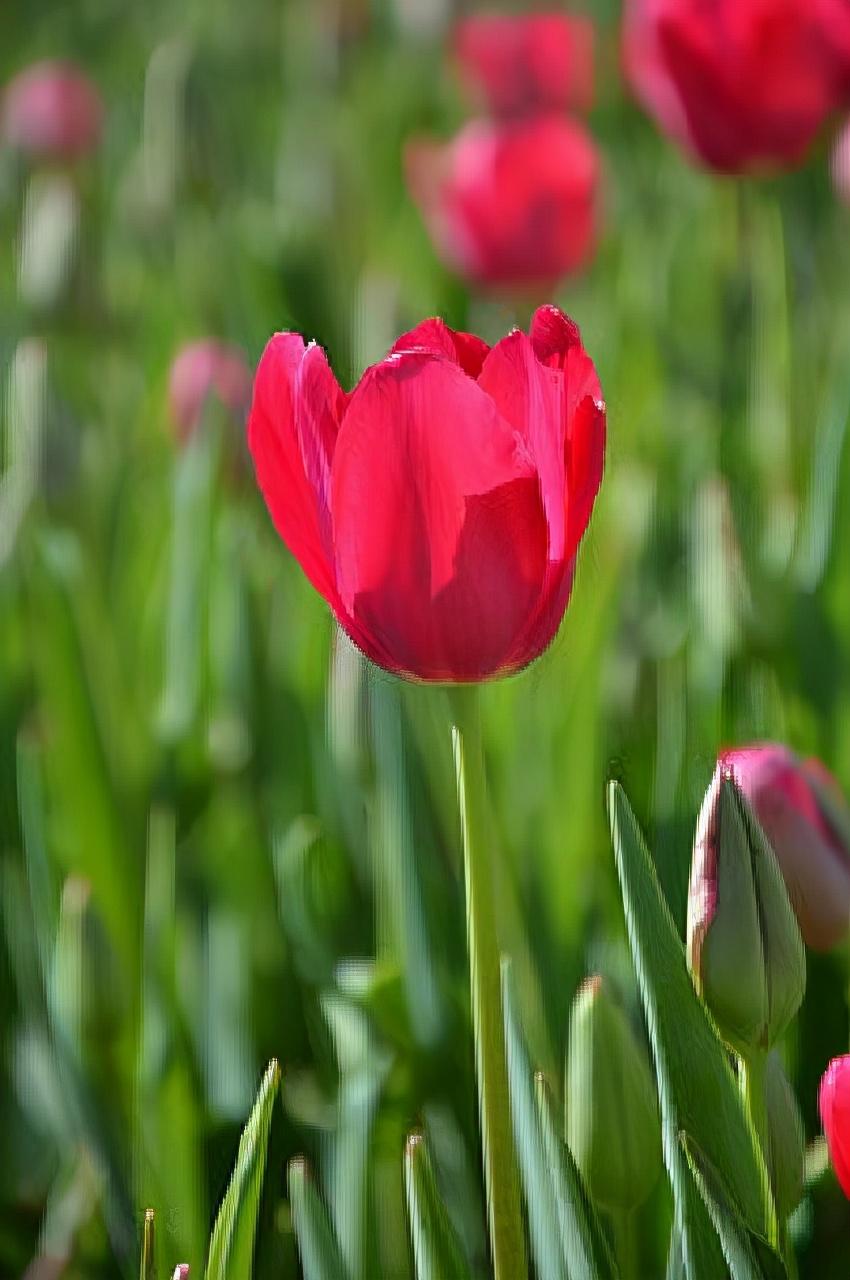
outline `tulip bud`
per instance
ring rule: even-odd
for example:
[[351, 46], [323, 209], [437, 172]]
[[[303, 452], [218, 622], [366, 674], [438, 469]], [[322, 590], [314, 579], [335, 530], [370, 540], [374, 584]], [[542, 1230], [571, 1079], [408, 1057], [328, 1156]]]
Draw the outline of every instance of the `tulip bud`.
[[831, 1061], [822, 1079], [819, 1092], [819, 1109], [832, 1165], [844, 1193], [850, 1200], [850, 1055], [844, 1055]]
[[99, 142], [102, 128], [103, 109], [99, 94], [87, 77], [71, 64], [46, 61], [31, 65], [11, 80], [3, 93], [0, 132], [5, 143], [29, 155], [62, 160], [69, 160], [93, 150]]
[[576, 995], [571, 1016], [566, 1087], [568, 1145], [594, 1199], [607, 1209], [628, 1211], [640, 1205], [650, 1194], [661, 1168], [661, 1130], [655, 1086], [646, 1051], [602, 978], [595, 976], [586, 981]]
[[208, 399], [214, 396], [234, 418], [241, 418], [246, 412], [250, 402], [252, 385], [252, 375], [243, 353], [237, 348], [212, 339], [203, 339], [184, 345], [174, 359], [169, 376], [169, 409], [179, 439], [185, 442], [199, 425]]
[[818, 760], [801, 761], [784, 746], [766, 743], [725, 752], [719, 763], [730, 773], [749, 802], [776, 855], [805, 943], [817, 950], [828, 950], [846, 935], [850, 924], [850, 814], [837, 783]]
[[805, 1147], [804, 1128], [799, 1106], [778, 1054], [774, 1050], [767, 1057], [764, 1081], [764, 1098], [767, 1121], [768, 1142], [766, 1156], [770, 1180], [777, 1206], [783, 1217], [787, 1217], [799, 1204], [803, 1191]]
[[732, 776], [720, 762], [699, 814], [691, 873], [687, 928], [688, 961], [697, 988], [712, 1012], [727, 1042], [740, 1052], [771, 1047], [797, 1012], [805, 989], [805, 956], [800, 935], [774, 852]]

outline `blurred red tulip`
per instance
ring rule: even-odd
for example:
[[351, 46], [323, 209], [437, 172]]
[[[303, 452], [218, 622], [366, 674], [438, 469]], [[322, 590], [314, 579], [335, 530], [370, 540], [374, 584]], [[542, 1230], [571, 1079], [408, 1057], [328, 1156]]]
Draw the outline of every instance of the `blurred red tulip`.
[[202, 339], [183, 345], [172, 363], [169, 379], [169, 404], [172, 418], [180, 440], [187, 440], [200, 421], [207, 401], [212, 394], [233, 416], [241, 419], [246, 412], [251, 400], [252, 375], [244, 354], [237, 348], [212, 339]]
[[3, 91], [0, 130], [5, 143], [31, 155], [55, 159], [71, 159], [93, 150], [99, 142], [102, 130], [103, 108], [98, 91], [87, 77], [71, 64], [55, 61], [44, 61], [32, 65], [12, 79]]
[[517, 329], [491, 349], [476, 336], [452, 331], [441, 320], [428, 320], [398, 340], [389, 356], [366, 372], [351, 395], [342, 392], [321, 348], [289, 332], [272, 337], [257, 369], [248, 435], [259, 483], [278, 532], [351, 638], [374, 662], [392, 672], [423, 681], [468, 682], [517, 671], [540, 655], [555, 635], [570, 597], [576, 554], [601, 481], [605, 432], [605, 410], [597, 375], [573, 322], [551, 305], [537, 311], [528, 336]]
[[825, 118], [839, 105], [846, 89], [850, 13], [842, 0], [717, 0], [709, 6], [701, 0], [626, 0], [624, 27], [624, 58], [626, 71], [637, 96], [663, 129], [709, 167], [732, 173], [793, 166], [800, 162]]
[[749, 801], [776, 854], [805, 943], [816, 950], [827, 950], [845, 937], [850, 927], [850, 815], [837, 784], [822, 764], [815, 760], [801, 761], [784, 746], [766, 743], [724, 752], [717, 763], [720, 770], [726, 768]]
[[515, 122], [472, 121], [447, 145], [415, 140], [407, 151], [408, 183], [439, 252], [446, 264], [479, 285], [516, 288], [541, 285], [546, 292], [561, 278], [585, 265], [593, 253], [597, 221], [599, 161], [595, 145], [582, 125], [557, 115], [546, 114]]
[[850, 1055], [845, 1055], [832, 1060], [822, 1078], [819, 1093], [819, 1109], [831, 1161], [839, 1182], [846, 1196], [850, 1199]]
[[593, 25], [589, 19], [558, 12], [541, 12], [525, 15], [488, 14], [470, 17], [458, 23], [455, 34], [454, 50], [462, 78], [475, 102], [497, 116], [512, 116], [544, 110], [590, 109], [593, 98]]

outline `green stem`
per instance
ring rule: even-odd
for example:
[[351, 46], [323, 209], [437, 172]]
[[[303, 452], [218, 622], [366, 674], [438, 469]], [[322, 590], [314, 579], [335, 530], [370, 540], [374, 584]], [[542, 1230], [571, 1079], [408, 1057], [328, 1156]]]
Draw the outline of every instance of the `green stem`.
[[472, 1008], [490, 1241], [495, 1280], [525, 1280], [527, 1269], [516, 1157], [513, 1143], [500, 984], [500, 961], [494, 916], [493, 871], [489, 834], [485, 775], [477, 691], [474, 686], [452, 689], [453, 740], [463, 841]]
[[769, 1241], [775, 1249], [779, 1247], [779, 1226], [769, 1172], [769, 1134], [765, 1095], [766, 1054], [755, 1049], [746, 1058], [741, 1056], [739, 1077], [741, 1090], [754, 1132], [757, 1138], [763, 1160], [763, 1190]]

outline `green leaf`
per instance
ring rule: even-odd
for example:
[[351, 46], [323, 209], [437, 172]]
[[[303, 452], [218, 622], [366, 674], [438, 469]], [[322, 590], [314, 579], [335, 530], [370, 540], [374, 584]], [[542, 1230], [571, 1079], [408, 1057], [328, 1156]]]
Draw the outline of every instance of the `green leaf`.
[[721, 1177], [688, 1134], [682, 1132], [680, 1139], [692, 1175], [718, 1234], [733, 1280], [787, 1280], [788, 1274], [783, 1261], [767, 1242], [750, 1231], [741, 1220], [729, 1198]]
[[618, 1271], [605, 1235], [573, 1157], [557, 1126], [551, 1096], [543, 1076], [538, 1073], [535, 1078], [535, 1096], [546, 1163], [553, 1183], [557, 1216], [569, 1280], [617, 1280]]
[[303, 1158], [299, 1158], [290, 1162], [288, 1172], [288, 1186], [293, 1222], [305, 1280], [346, 1280], [347, 1272], [329, 1219]]
[[695, 991], [687, 969], [684, 950], [659, 885], [651, 859], [622, 788], [613, 782], [609, 789], [609, 817], [630, 942], [654, 1056], [662, 1115], [665, 1160], [672, 1183], [687, 1272], [692, 1280], [725, 1279], [726, 1271], [713, 1225], [689, 1171], [678, 1137], [682, 1129], [693, 1136], [712, 1163], [725, 1173], [731, 1198], [746, 1225], [757, 1235], [768, 1237], [768, 1213], [764, 1200], [765, 1168], [744, 1110], [727, 1053], [704, 1006]]
[[140, 1269], [140, 1280], [156, 1280], [155, 1249], [155, 1217], [153, 1209], [146, 1209], [144, 1217]]
[[558, 1220], [553, 1182], [547, 1162], [534, 1094], [533, 1076], [515, 1006], [514, 986], [509, 962], [503, 960], [501, 975], [509, 1092], [518, 1162], [529, 1224], [531, 1245], [539, 1280], [567, 1280], [567, 1273]]
[[267, 1068], [252, 1112], [241, 1138], [234, 1171], [217, 1216], [210, 1241], [209, 1254], [205, 1275], [207, 1280], [250, 1280], [252, 1275], [254, 1241], [267, 1152], [268, 1136], [273, 1106], [280, 1080], [280, 1068], [274, 1059]]
[[404, 1161], [405, 1185], [417, 1280], [469, 1280], [470, 1272], [459, 1242], [439, 1193], [429, 1155], [422, 1136], [418, 1133], [410, 1135], [406, 1144]]

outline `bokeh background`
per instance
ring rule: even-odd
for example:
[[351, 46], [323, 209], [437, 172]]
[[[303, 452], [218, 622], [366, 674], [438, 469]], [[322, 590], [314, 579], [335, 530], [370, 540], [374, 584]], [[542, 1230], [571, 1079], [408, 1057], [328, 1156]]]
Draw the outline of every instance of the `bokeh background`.
[[[456, 1227], [483, 1276], [486, 1253], [466, 964], [462, 879], [450, 742], [434, 697], [375, 672], [341, 635], [277, 538], [254, 484], [239, 417], [212, 396], [187, 444], [175, 427], [168, 389], [172, 360], [185, 341], [211, 336], [239, 347], [252, 369], [272, 331], [291, 327], [322, 343], [345, 387], [426, 314], [494, 340], [527, 316], [526, 303], [471, 290], [439, 262], [404, 181], [403, 147], [417, 133], [448, 137], [469, 114], [444, 55], [448, 29], [461, 10], [447, 0], [52, 1], [6, 0], [0, 19], [0, 83], [39, 57], [71, 57], [92, 77], [105, 103], [102, 143], [73, 164], [34, 164], [7, 148], [0, 153], [0, 932], [0, 1275], [88, 1278], [136, 1274], [143, 1209], [157, 1207], [161, 1272], [184, 1260], [200, 1275], [209, 1231], [262, 1070], [273, 1055], [284, 1069], [258, 1230], [257, 1279], [299, 1275], [285, 1184], [286, 1160], [307, 1154], [356, 1279], [412, 1275], [400, 1160], [407, 1132], [424, 1125]], [[607, 469], [565, 624], [550, 652], [526, 674], [483, 691], [486, 744], [499, 841], [498, 917], [514, 966], [532, 1055], [561, 1098], [569, 1005], [586, 974], [603, 971], [637, 1010], [604, 811], [605, 780], [621, 778], [648, 835], [676, 921], [683, 928], [693, 823], [719, 748], [766, 736], [820, 757], [850, 785], [850, 466], [844, 440], [850, 402], [850, 216], [830, 181], [830, 124], [799, 171], [781, 178], [729, 180], [701, 171], [665, 140], [628, 95], [620, 69], [618, 4], [586, 5], [596, 25], [596, 95], [587, 123], [601, 152], [603, 213], [594, 259], [553, 296], [578, 322], [606, 392], [609, 427]], [[828, 1059], [848, 1046], [847, 953], [810, 957], [807, 1002], [784, 1052], [811, 1139], [817, 1138], [816, 1085]], [[850, 1211], [818, 1159], [794, 1227], [802, 1276], [846, 1275]], [[663, 1179], [639, 1217], [640, 1275], [662, 1275], [671, 1207]]]

